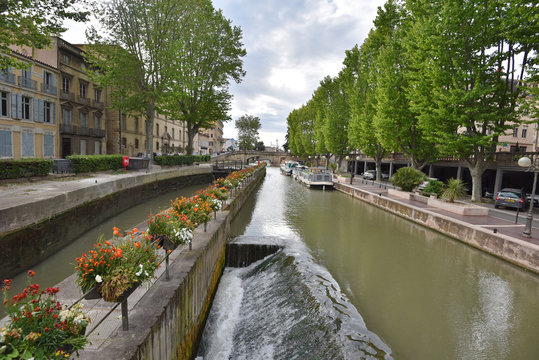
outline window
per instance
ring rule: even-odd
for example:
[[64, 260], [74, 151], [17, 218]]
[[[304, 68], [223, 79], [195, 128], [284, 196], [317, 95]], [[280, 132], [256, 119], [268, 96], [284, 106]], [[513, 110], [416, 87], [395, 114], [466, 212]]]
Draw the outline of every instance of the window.
[[47, 88], [48, 87], [54, 86], [54, 74], [51, 73], [47, 71], [44, 71], [44, 77], [43, 81]]
[[121, 118], [119, 119], [121, 119], [120, 124], [121, 130], [126, 130], [126, 115], [124, 114], [120, 114]]
[[70, 87], [71, 79], [67, 77], [63, 77], [62, 80], [62, 92], [67, 93], [71, 92], [70, 91]]
[[158, 153], [159, 149], [159, 142], [156, 142], [156, 150]]
[[9, 93], [2, 91], [0, 94], [0, 116], [6, 117], [8, 116], [8, 112], [9, 100], [8, 102], [9, 97]]
[[46, 123], [53, 123], [53, 103], [46, 101], [44, 101], [44, 114], [43, 121]]
[[80, 97], [82, 98], [86, 98], [87, 89], [87, 85], [84, 83], [80, 83]]
[[70, 109], [62, 109], [62, 123], [65, 125], [71, 125], [72, 123], [72, 110]]
[[522, 138], [526, 138], [527, 134], [527, 128], [523, 128], [522, 131]]
[[123, 137], [121, 141], [122, 143], [122, 148], [126, 148], [127, 144], [127, 141], [125, 137]]
[[81, 128], [88, 128], [88, 113], [82, 113], [81, 111], [80, 116], [80, 124]]
[[65, 54], [62, 54], [62, 62], [65, 64], [69, 65], [70, 63], [70, 59], [69, 55]]
[[94, 127], [97, 129], [101, 129], [101, 118], [99, 116], [95, 115], [94, 116]]
[[172, 139], [174, 139], [175, 135], [175, 130], [176, 129], [172, 128]]
[[23, 69], [22, 72], [22, 77], [25, 79], [31, 79], [31, 69]]
[[46, 134], [44, 134], [43, 137], [44, 146], [44, 150], [43, 153], [44, 157], [54, 157], [54, 135]]
[[24, 131], [22, 133], [21, 131], [22, 143], [22, 157], [34, 157], [34, 132]]
[[98, 102], [100, 101], [101, 94], [101, 90], [99, 89], [95, 89], [94, 91], [95, 101]]
[[518, 128], [519, 127], [513, 129], [513, 137], [517, 137], [518, 135]]
[[139, 139], [135, 139], [135, 149], [138, 149], [139, 147]]
[[30, 105], [31, 99], [29, 98], [30, 97], [22, 96], [21, 111], [22, 109], [21, 118], [25, 120], [30, 120]]
[[86, 141], [85, 139], [81, 139], [80, 142], [80, 155], [87, 155], [86, 148]]
[[156, 136], [159, 136], [159, 124], [156, 124]]
[[139, 121], [138, 117], [135, 117], [134, 120], [134, 131], [137, 132], [139, 131]]
[[94, 146], [94, 154], [96, 155], [100, 155], [101, 153], [101, 141], [95, 141]]
[[1, 130], [0, 128], [0, 157], [12, 157], [12, 135], [11, 131], [5, 130]]

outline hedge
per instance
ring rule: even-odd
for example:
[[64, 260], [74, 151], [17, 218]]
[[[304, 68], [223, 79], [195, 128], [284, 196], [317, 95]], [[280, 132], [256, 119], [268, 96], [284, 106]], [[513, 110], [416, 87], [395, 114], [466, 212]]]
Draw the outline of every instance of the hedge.
[[24, 159], [20, 160], [0, 160], [0, 179], [11, 179], [38, 176], [47, 176], [51, 172], [53, 165], [53, 161], [45, 159]]
[[210, 155], [163, 155], [159, 156], [155, 156], [154, 160], [158, 164], [162, 166], [187, 165], [191, 165], [195, 162], [206, 162], [210, 161], [211, 157]]
[[122, 168], [122, 155], [116, 154], [114, 155], [73, 155], [65, 157], [70, 161], [71, 170], [75, 173], [81, 173], [103, 171], [112, 169], [113, 170]]

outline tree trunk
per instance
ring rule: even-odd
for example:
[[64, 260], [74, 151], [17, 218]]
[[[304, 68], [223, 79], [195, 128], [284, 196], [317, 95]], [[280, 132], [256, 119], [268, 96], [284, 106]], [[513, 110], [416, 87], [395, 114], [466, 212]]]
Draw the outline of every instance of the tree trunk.
[[186, 147], [186, 151], [187, 155], [192, 155], [194, 150], [193, 146], [194, 142], [194, 137], [198, 131], [198, 127], [194, 126], [195, 125], [191, 126], [188, 122], [187, 124], [188, 140], [188, 142]]
[[147, 156], [150, 160], [148, 163], [148, 169], [150, 169], [153, 158], [153, 129], [155, 114], [155, 103], [149, 103], [146, 108], [146, 123], [145, 121], [146, 129], [146, 147], [145, 151]]
[[477, 165], [473, 166], [469, 164], [469, 168], [472, 179], [472, 194], [471, 201], [477, 201], [477, 202], [481, 201], [482, 189], [482, 176], [485, 170], [483, 166]]

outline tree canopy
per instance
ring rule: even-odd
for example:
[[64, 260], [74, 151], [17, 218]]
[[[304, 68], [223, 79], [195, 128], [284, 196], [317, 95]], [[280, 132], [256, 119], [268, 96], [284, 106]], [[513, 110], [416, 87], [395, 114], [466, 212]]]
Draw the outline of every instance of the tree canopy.
[[[66, 30], [62, 25], [63, 21], [69, 19], [77, 21], [86, 21], [88, 17], [89, 13], [81, 9], [85, 2], [76, 0], [0, 0], [0, 52], [7, 54], [11, 53], [11, 46], [17, 48], [29, 47], [33, 49], [43, 49], [50, 45], [52, 36], [58, 36]], [[0, 70], [5, 71], [8, 67], [23, 68], [28, 64], [20, 62], [13, 58], [8, 56], [0, 56]]]
[[261, 127], [261, 123], [259, 118], [255, 116], [245, 114], [238, 118], [235, 122], [235, 127], [238, 131], [239, 146], [241, 150], [253, 150], [257, 147], [259, 134], [258, 132]]

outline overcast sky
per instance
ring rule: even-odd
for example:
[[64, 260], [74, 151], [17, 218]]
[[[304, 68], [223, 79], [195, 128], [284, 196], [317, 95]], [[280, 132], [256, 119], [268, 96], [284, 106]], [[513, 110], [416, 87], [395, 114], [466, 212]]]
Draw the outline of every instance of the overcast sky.
[[[222, 9], [225, 17], [232, 20], [233, 25], [242, 27], [244, 45], [248, 53], [244, 60], [244, 69], [247, 73], [241, 84], [232, 83], [230, 89], [234, 97], [232, 104], [231, 116], [233, 120], [225, 124], [225, 137], [237, 137], [233, 121], [240, 116], [246, 114], [258, 116], [261, 120], [260, 138], [267, 146], [284, 143], [286, 131], [286, 118], [290, 112], [308, 101], [324, 76], [328, 75], [335, 76], [342, 67], [345, 51], [357, 44], [361, 44], [372, 27], [378, 6], [383, 6], [385, 0], [213, 0], [214, 7]], [[63, 36], [64, 40], [74, 43], [85, 43], [83, 25], [67, 25], [71, 27]]]

